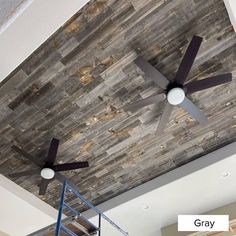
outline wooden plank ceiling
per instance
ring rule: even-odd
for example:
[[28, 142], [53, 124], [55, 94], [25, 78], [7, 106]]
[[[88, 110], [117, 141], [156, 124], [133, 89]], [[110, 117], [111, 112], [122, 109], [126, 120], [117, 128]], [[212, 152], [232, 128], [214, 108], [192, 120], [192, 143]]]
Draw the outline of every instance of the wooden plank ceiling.
[[[164, 135], [156, 136], [155, 131], [164, 104], [159, 104], [141, 109], [134, 113], [126, 113], [119, 109], [130, 102], [155, 93], [159, 90], [142, 72], [133, 62], [138, 52], [166, 76], [172, 79], [189, 42], [194, 34], [204, 37], [202, 46], [188, 79], [201, 79], [207, 76], [231, 71], [236, 76], [236, 38], [222, 0], [105, 0], [90, 2], [13, 72], [2, 82], [0, 90], [0, 173], [6, 175], [31, 168], [34, 166], [10, 148], [13, 144], [19, 146], [40, 160], [44, 160], [52, 136], [61, 140], [57, 163], [79, 160], [88, 160], [91, 166], [87, 169], [65, 172], [66, 176], [77, 185], [79, 190], [83, 195], [97, 204], [102, 202], [201, 156], [209, 152], [236, 140], [236, 81], [191, 95], [192, 100], [200, 107], [209, 118], [209, 124], [201, 126], [179, 107], [175, 109]], [[12, 179], [18, 184], [38, 196], [39, 176]], [[54, 181], [49, 187], [44, 200], [53, 206], [58, 206], [60, 184]]]

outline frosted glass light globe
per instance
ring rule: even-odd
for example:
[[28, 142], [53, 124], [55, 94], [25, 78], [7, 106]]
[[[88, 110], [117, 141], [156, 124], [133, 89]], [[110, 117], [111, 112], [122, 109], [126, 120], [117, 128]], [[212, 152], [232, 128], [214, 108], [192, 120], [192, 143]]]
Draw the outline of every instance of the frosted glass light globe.
[[42, 178], [47, 179], [52, 179], [53, 178], [55, 174], [54, 170], [53, 170], [49, 168], [44, 168], [42, 169], [40, 175], [41, 173]]
[[174, 88], [169, 91], [167, 95], [167, 99], [170, 104], [173, 105], [178, 105], [182, 103], [184, 101], [185, 97], [185, 93], [183, 89], [176, 87], [178, 88]]

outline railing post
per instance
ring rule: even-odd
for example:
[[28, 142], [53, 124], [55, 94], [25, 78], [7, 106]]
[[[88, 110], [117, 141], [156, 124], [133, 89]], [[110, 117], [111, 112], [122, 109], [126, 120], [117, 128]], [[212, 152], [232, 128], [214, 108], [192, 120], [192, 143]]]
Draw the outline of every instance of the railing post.
[[76, 196], [83, 202], [92, 209], [98, 214], [101, 214], [102, 219], [103, 218], [109, 223], [113, 226], [124, 235], [127, 236], [129, 235], [128, 232], [126, 232], [122, 229], [116, 224], [111, 220], [102, 212], [89, 201], [86, 199], [74, 189], [70, 186], [70, 184], [67, 185], [71, 188], [71, 189], [75, 196]]
[[99, 227], [98, 236], [101, 236], [101, 214], [99, 214]]
[[60, 236], [61, 226], [61, 222], [62, 216], [64, 205], [65, 194], [67, 185], [67, 181], [65, 181], [63, 185], [62, 193], [61, 194], [61, 198], [59, 210], [57, 221], [56, 232], [56, 236]]

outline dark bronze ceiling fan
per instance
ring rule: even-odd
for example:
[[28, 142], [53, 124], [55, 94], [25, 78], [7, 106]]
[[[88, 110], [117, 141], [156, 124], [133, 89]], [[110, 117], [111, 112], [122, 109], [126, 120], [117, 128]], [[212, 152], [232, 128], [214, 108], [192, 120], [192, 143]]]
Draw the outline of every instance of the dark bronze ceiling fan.
[[140, 69], [161, 88], [163, 89], [163, 93], [151, 96], [146, 98], [127, 105], [122, 108], [126, 111], [134, 111], [145, 106], [156, 103], [166, 100], [165, 106], [158, 125], [157, 130], [157, 134], [161, 134], [164, 130], [165, 127], [168, 122], [170, 116], [174, 106], [178, 105], [183, 108], [194, 118], [201, 124], [207, 123], [207, 117], [203, 113], [186, 95], [232, 81], [232, 74], [228, 73], [206, 78], [201, 80], [193, 81], [185, 84], [186, 79], [190, 71], [195, 59], [203, 39], [198, 36], [193, 36], [193, 37], [187, 49], [179, 67], [175, 77], [173, 81], [169, 80], [154, 67], [140, 56], [134, 61]]
[[59, 144], [59, 140], [54, 138], [52, 138], [47, 157], [44, 163], [44, 164], [39, 163], [39, 161], [37, 161], [29, 154], [22, 149], [16, 146], [12, 146], [12, 149], [22, 155], [33, 163], [38, 167], [33, 169], [32, 169], [21, 172], [9, 174], [10, 175], [8, 176], [13, 178], [31, 175], [40, 174], [42, 178], [39, 188], [39, 195], [45, 195], [48, 185], [52, 180], [56, 179], [61, 182], [63, 183], [66, 178], [66, 177], [57, 172], [72, 170], [89, 167], [89, 163], [87, 161], [83, 162], [76, 162], [60, 164], [54, 164], [56, 159]]

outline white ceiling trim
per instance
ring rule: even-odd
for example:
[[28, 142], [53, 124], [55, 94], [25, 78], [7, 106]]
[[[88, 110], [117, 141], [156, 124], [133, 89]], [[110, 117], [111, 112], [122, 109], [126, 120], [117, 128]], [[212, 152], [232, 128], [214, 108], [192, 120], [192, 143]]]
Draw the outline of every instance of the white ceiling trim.
[[[139, 186], [120, 195], [100, 205], [99, 204], [99, 208], [104, 212], [114, 208], [134, 199], [144, 195], [164, 186], [181, 179], [187, 176], [214, 164], [230, 157], [236, 155], [236, 142], [224, 147], [220, 149], [206, 155], [196, 160], [182, 166], [173, 170], [154, 179]], [[90, 217], [93, 215], [91, 211], [86, 211], [86, 215]]]
[[[143, 236], [161, 236], [161, 228], [172, 223], [176, 222], [178, 214], [200, 214], [235, 201], [236, 197], [235, 181], [236, 175], [236, 143], [233, 143], [178, 168], [152, 180], [142, 185], [124, 193], [98, 206], [102, 211], [123, 229], [129, 232], [130, 235]], [[113, 235], [114, 236], [120, 236], [119, 232], [114, 229], [107, 223], [103, 220], [102, 234], [105, 236]], [[91, 210], [83, 213], [90, 218], [95, 223], [97, 223], [97, 217], [93, 217]]]
[[79, 10], [86, 4], [89, 0], [50, 0], [45, 1], [43, 0], [36, 0], [27, 2], [29, 3], [25, 5], [16, 14], [14, 18], [12, 18], [2, 30], [4, 29], [0, 35], [0, 50], [1, 54], [0, 61], [0, 82], [18, 66], [34, 51], [56, 31], [60, 27]]
[[[16, 198], [20, 199], [35, 208], [42, 212], [46, 215], [56, 220], [57, 218], [58, 211], [57, 210], [35, 196], [31, 193], [27, 191], [9, 179], [0, 174], [0, 187], [13, 194]], [[5, 198], [4, 201], [6, 200]]]
[[2, 231], [10, 235], [24, 236], [34, 232], [55, 222], [56, 222], [57, 216], [58, 211], [35, 196], [2, 175], [0, 175], [0, 194], [1, 198], [0, 205], [0, 236]]
[[234, 0], [224, 0], [229, 16], [230, 19], [236, 33], [236, 1]]
[[19, 6], [18, 5], [14, 11], [6, 21], [1, 25], [0, 30], [0, 34], [4, 32], [20, 15], [31, 5], [34, 0], [27, 0], [23, 1]]

